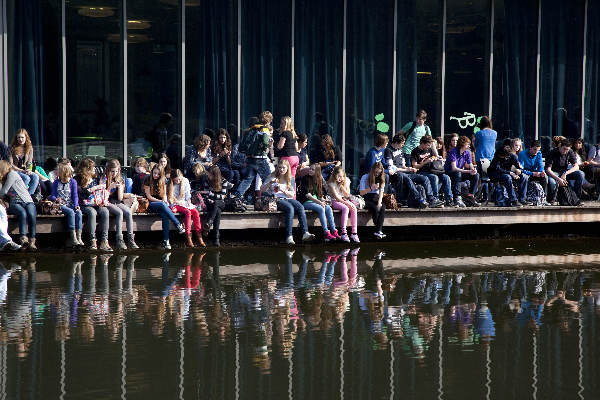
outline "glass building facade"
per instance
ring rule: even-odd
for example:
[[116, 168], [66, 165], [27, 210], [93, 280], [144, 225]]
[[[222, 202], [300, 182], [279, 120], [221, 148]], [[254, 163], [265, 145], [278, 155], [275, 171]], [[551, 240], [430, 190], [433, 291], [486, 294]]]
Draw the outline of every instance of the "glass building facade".
[[64, 155], [76, 160], [88, 156], [101, 160], [117, 157], [130, 165], [132, 158], [163, 150], [177, 161], [186, 147], [205, 129], [227, 128], [235, 141], [251, 117], [266, 109], [273, 111], [276, 127], [283, 116], [293, 116], [297, 132], [313, 134], [321, 118], [326, 120], [335, 142], [343, 149], [346, 169], [353, 177], [358, 176], [362, 157], [372, 144], [376, 128], [375, 114], [381, 114], [395, 133], [422, 108], [428, 112], [428, 124], [436, 136], [452, 133], [472, 135], [477, 118], [490, 114], [500, 138], [521, 137], [526, 143], [538, 137], [547, 149], [552, 136], [583, 137], [587, 143], [597, 144], [600, 106], [600, 5], [590, 0], [385, 0], [334, 0], [323, 2], [304, 0], [101, 0], [0, 0], [3, 39], [0, 45], [2, 57], [0, 88], [3, 92], [0, 114], [4, 141], [10, 143], [17, 129], [24, 126], [32, 137], [38, 161]]

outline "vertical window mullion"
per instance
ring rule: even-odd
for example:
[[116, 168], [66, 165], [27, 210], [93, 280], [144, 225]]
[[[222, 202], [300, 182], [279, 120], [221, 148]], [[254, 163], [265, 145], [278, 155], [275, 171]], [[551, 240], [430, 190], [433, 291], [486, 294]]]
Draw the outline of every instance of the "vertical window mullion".
[[292, 7], [291, 14], [292, 12], [291, 25], [291, 73], [290, 108], [290, 115], [293, 121], [294, 117], [294, 110], [295, 106], [294, 99], [295, 95], [294, 91], [295, 81], [295, 67], [294, 69], [295, 54], [295, 0], [292, 0]]
[[67, 156], [67, 94], [66, 81], [67, 77], [66, 68], [66, 16], [65, 11], [66, 9], [65, 0], [61, 0], [61, 56], [62, 60], [61, 65], [61, 97], [62, 103], [61, 108], [62, 126], [62, 152], [63, 158]]
[[535, 123], [535, 139], [538, 140], [539, 138], [539, 123], [540, 101], [539, 97], [540, 91], [540, 79], [541, 49], [541, 1], [543, 0], [538, 0], [538, 32], [537, 41], [536, 80], [536, 100]]
[[488, 111], [487, 115], [491, 118], [492, 114], [493, 102], [493, 79], [494, 57], [494, 32], [495, 24], [494, 26], [495, 13], [494, 6], [495, 8], [494, 0], [490, 0], [490, 34], [489, 47], [490, 45], [489, 54], [489, 68], [488, 97]]
[[445, 120], [445, 80], [446, 58], [446, 22], [447, 18], [446, 11], [446, 0], [442, 0], [442, 48], [441, 71], [441, 109], [440, 116], [441, 114], [440, 123], [440, 136], [444, 138]]
[[393, 44], [393, 68], [392, 87], [393, 93], [392, 100], [393, 98], [392, 117], [391, 121], [392, 131], [392, 137], [395, 133], [396, 110], [397, 102], [397, 31], [398, 27], [397, 22], [397, 16], [398, 0], [395, 0], [394, 5], [394, 26], [393, 33], [394, 31]]
[[122, 33], [121, 31], [122, 39], [121, 38], [123, 61], [122, 80], [122, 124], [121, 128], [123, 131], [123, 164], [128, 166], [128, 131], [127, 127], [128, 115], [128, 60], [127, 53], [128, 49], [127, 24], [127, 0], [122, 0], [122, 17], [121, 21]]
[[584, 12], [583, 37], [583, 49], [582, 72], [582, 82], [581, 99], [580, 132], [580, 136], [583, 140], [585, 131], [585, 103], [586, 81], [586, 73], [587, 51], [587, 40], [588, 8], [589, 0], [585, 0]]
[[346, 56], [347, 54], [347, 1], [349, 0], [344, 0], [343, 25], [343, 33], [342, 74], [342, 148], [344, 153], [344, 157], [342, 157], [342, 168], [346, 169], [345, 168], [346, 154], [345, 156], [346, 146], [346, 92], [347, 70]]
[[185, 13], [186, 8], [185, 4], [185, 0], [181, 0], [181, 12], [180, 19], [181, 17], [180, 44], [180, 61], [181, 65], [180, 72], [181, 70], [180, 83], [181, 87], [180, 110], [181, 153], [182, 159], [185, 155], [186, 131], [186, 107], [185, 109], [186, 93], [186, 45]]
[[237, 69], [237, 123], [239, 139], [241, 139], [241, 134], [243, 130], [242, 126], [241, 115], [241, 84], [242, 52], [242, 43], [241, 39], [242, 31], [241, 32], [242, 25], [242, 21], [241, 12], [242, 6], [241, 4], [242, 0], [237, 0], [238, 4], [237, 17], [237, 58], [238, 62]]
[[0, 136], [5, 143], [8, 142], [8, 76], [7, 71], [8, 67], [7, 48], [7, 29], [6, 6], [7, 8], [6, 0], [0, 0], [1, 4], [0, 28], [2, 36], [0, 45], [0, 49], [2, 61], [1, 73], [2, 73], [1, 83], [2, 91], [2, 99], [0, 99], [0, 120], [2, 124], [2, 136]]

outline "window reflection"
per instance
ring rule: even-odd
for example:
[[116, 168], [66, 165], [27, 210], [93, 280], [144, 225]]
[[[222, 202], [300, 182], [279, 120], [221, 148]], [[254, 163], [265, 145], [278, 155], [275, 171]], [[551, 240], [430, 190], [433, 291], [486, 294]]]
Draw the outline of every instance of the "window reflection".
[[180, 107], [180, 94], [178, 66], [179, 64], [178, 49], [180, 26], [179, 5], [174, 1], [144, 0], [128, 0], [127, 5], [128, 35], [128, 133], [128, 157], [130, 163], [133, 157], [157, 155], [167, 151], [171, 160], [179, 160], [181, 156], [181, 137], [179, 129]]
[[487, 19], [489, 0], [478, 0], [467, 2], [460, 0], [447, 0], [446, 55], [445, 108], [445, 133], [457, 133], [461, 135], [473, 136], [477, 117], [484, 115], [488, 112], [488, 91], [485, 83], [488, 70], [487, 61], [489, 57], [485, 51], [490, 31]]
[[66, 5], [67, 71], [67, 155], [76, 161], [86, 157], [94, 158], [97, 163], [114, 158], [123, 158], [121, 119], [122, 112], [121, 91], [121, 66], [120, 1], [116, 0], [103, 1], [103, 7], [93, 7], [71, 2]]

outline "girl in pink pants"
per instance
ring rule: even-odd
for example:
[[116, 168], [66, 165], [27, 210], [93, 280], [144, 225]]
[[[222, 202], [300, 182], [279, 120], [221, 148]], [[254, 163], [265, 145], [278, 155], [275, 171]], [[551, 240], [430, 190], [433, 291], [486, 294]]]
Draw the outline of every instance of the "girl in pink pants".
[[[341, 239], [346, 242], [350, 242], [350, 239], [356, 243], [360, 242], [357, 232], [357, 208], [350, 200], [350, 181], [346, 176], [342, 166], [336, 166], [333, 171], [328, 181], [328, 191], [332, 199], [332, 208], [341, 211]], [[347, 221], [349, 213], [350, 215], [352, 232], [349, 238], [347, 232]]]

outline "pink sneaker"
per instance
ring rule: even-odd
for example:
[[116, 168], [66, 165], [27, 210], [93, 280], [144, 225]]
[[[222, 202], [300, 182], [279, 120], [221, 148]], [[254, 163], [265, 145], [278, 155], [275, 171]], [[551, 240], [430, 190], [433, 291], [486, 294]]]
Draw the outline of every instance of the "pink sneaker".
[[327, 242], [333, 241], [336, 240], [336, 237], [329, 232], [326, 232], [325, 236], [324, 234], [324, 241]]
[[341, 240], [344, 242], [350, 242], [350, 239], [347, 234], [344, 234], [341, 236]]
[[341, 237], [338, 232], [339, 231], [335, 230], [331, 233], [332, 235], [335, 239], [341, 239]]
[[351, 234], [350, 238], [356, 243], [360, 243], [360, 241], [357, 233], [352, 233], [354, 234]]

